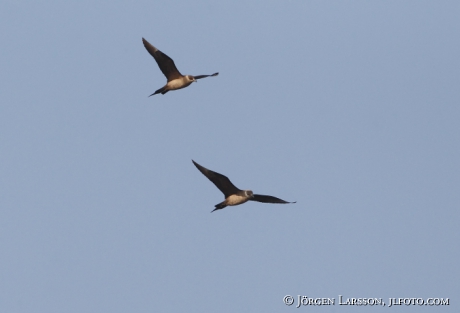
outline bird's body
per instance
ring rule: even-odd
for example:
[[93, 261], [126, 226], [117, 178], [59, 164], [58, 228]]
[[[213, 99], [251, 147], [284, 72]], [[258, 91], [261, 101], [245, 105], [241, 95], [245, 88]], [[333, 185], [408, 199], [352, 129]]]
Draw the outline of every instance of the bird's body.
[[185, 76], [183, 77], [166, 82], [168, 83], [162, 88], [166, 88], [169, 90], [175, 90], [187, 87], [188, 86], [195, 81], [186, 76]]
[[210, 181], [214, 183], [217, 188], [223, 193], [225, 197], [224, 201], [220, 203], [215, 205], [215, 209], [213, 211], [225, 208], [227, 206], [233, 206], [242, 204], [248, 201], [255, 201], [267, 203], [296, 203], [294, 202], [288, 202], [278, 198], [272, 196], [253, 194], [252, 190], [241, 190], [234, 186], [229, 179], [225, 176], [216, 172], [210, 170], [200, 165], [192, 160], [194, 164], [202, 174], [206, 176]]
[[246, 202], [250, 199], [249, 198], [245, 196], [234, 194], [235, 195], [230, 195], [230, 196], [226, 198], [225, 203], [228, 206], [233, 206], [245, 203]]
[[217, 76], [218, 72], [210, 75], [200, 75], [196, 76], [188, 75], [182, 75], [177, 69], [173, 60], [165, 54], [152, 45], [146, 40], [142, 38], [144, 46], [149, 53], [153, 56], [163, 74], [167, 77], [167, 81], [166, 85], [159, 89], [149, 96], [151, 96], [159, 93], [164, 94], [171, 90], [175, 90], [184, 88], [195, 82], [199, 79], [211, 76]]

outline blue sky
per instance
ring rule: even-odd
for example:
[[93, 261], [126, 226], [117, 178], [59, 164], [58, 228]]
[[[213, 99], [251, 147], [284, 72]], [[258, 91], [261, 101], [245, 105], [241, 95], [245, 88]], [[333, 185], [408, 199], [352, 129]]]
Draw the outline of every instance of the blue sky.
[[[287, 312], [306, 310], [326, 312], [355, 312], [355, 306], [302, 307], [285, 306], [283, 296], [379, 298], [450, 298], [451, 305], [442, 307], [421, 306], [375, 307], [364, 310], [402, 312], [459, 312], [460, 210], [460, 42], [460, 4], [456, 1], [197, 1], [100, 1], [3, 1], [0, 5], [0, 92], [0, 312]], [[298, 202], [291, 205], [273, 205], [254, 202], [209, 213], [224, 195], [193, 166], [191, 159], [210, 169], [228, 176], [237, 187]], [[218, 77], [203, 79], [188, 88], [148, 98], [167, 81], [141, 43], [142, 36], [173, 59], [182, 74], [200, 75], [220, 72]]]

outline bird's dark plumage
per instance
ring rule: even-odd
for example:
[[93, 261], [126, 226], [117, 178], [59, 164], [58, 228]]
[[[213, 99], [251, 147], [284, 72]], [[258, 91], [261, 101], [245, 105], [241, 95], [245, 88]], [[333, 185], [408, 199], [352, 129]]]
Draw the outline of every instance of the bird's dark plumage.
[[294, 202], [288, 202], [278, 198], [272, 196], [264, 195], [254, 194], [252, 199], [249, 200], [254, 201], [256, 201], [266, 203], [296, 203]]
[[142, 38], [144, 46], [149, 53], [153, 56], [159, 67], [162, 72], [166, 77], [168, 82], [175, 79], [181, 78], [182, 74], [178, 70], [175, 65], [174, 61], [168, 56], [156, 48], [143, 38]]
[[203, 78], [216, 76], [220, 73], [217, 72], [216, 73], [209, 75], [202, 75], [194, 76], [195, 79], [201, 79]]
[[175, 90], [184, 88], [188, 86], [193, 82], [195, 82], [199, 79], [218, 75], [218, 72], [210, 75], [200, 75], [196, 76], [188, 75], [182, 75], [178, 70], [173, 60], [168, 56], [149, 43], [148, 41], [143, 38], [142, 39], [145, 49], [153, 56], [160, 69], [167, 79], [167, 84], [150, 95], [151, 96], [159, 93], [164, 94], [171, 90]]
[[217, 188], [223, 193], [226, 199], [222, 202], [215, 205], [215, 208], [212, 212], [216, 210], [222, 209], [229, 205], [232, 206], [241, 204], [246, 202], [250, 200], [255, 201], [266, 203], [279, 203], [283, 204], [290, 203], [296, 203], [294, 202], [288, 202], [278, 198], [272, 196], [264, 195], [253, 194], [252, 190], [241, 190], [234, 186], [229, 179], [225, 176], [216, 172], [210, 170], [200, 165], [192, 160], [194, 164], [202, 174], [206, 176], [210, 181], [214, 183]]
[[225, 197], [238, 193], [239, 189], [231, 183], [231, 182], [228, 178], [228, 177], [205, 168], [194, 161], [192, 160], [195, 166], [199, 169], [201, 173], [207, 177], [210, 181], [214, 183], [217, 188], [223, 193]]

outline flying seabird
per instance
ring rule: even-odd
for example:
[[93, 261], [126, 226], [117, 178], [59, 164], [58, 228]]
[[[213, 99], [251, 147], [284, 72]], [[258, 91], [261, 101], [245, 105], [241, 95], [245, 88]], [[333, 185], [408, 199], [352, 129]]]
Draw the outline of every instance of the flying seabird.
[[167, 77], [167, 84], [163, 87], [155, 91], [151, 96], [159, 93], [164, 94], [171, 90], [174, 90], [184, 88], [188, 86], [193, 82], [197, 82], [198, 79], [200, 79], [211, 76], [216, 76], [220, 73], [217, 72], [213, 74], [209, 75], [197, 75], [199, 76], [185, 75], [185, 76], [180, 73], [176, 67], [173, 60], [165, 54], [152, 45], [146, 40], [142, 38], [144, 45], [146, 49], [154, 58], [163, 74]]
[[215, 209], [213, 211], [225, 208], [227, 206], [233, 206], [245, 203], [249, 200], [252, 201], [256, 201], [266, 203], [279, 203], [283, 204], [290, 203], [297, 203], [295, 202], [288, 202], [278, 198], [272, 196], [264, 195], [253, 194], [252, 190], [241, 190], [234, 186], [229, 179], [225, 176], [216, 172], [210, 170], [200, 165], [193, 160], [192, 161], [194, 164], [202, 174], [206, 176], [225, 196], [225, 200], [220, 203], [215, 205]]

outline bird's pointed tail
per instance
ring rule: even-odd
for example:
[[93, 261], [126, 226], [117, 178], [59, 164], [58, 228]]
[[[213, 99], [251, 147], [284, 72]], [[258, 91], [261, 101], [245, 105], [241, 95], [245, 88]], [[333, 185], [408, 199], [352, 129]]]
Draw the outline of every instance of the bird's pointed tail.
[[170, 90], [164, 90], [167, 88], [163, 87], [157, 90], [152, 94], [148, 97], [155, 95], [159, 93], [163, 94], [163, 95], [169, 91]]
[[217, 210], [219, 210], [224, 208], [228, 205], [225, 204], [225, 201], [224, 201], [220, 203], [215, 205], [215, 209], [212, 211], [211, 212], [211, 213]]

